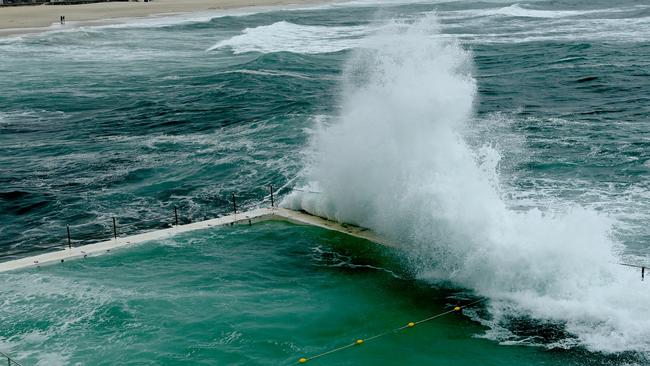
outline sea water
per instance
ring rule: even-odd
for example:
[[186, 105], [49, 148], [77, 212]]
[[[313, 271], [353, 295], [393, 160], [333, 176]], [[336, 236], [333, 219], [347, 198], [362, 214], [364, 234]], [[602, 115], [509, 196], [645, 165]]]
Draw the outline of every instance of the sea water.
[[182, 223], [229, 213], [233, 192], [241, 209], [268, 203], [268, 184], [275, 185], [284, 205], [371, 228], [401, 245], [399, 250], [387, 250], [338, 234], [280, 223], [197, 232], [92, 259], [1, 275], [0, 348], [28, 364], [286, 364], [480, 298], [485, 302], [465, 311], [311, 362], [322, 364], [601, 364], [624, 365], [645, 364], [650, 350], [649, 295], [638, 271], [616, 265], [622, 261], [647, 265], [650, 156], [649, 98], [650, 6], [636, 2], [356, 2], [313, 7], [179, 16], [135, 21], [114, 26], [80, 27], [0, 40], [0, 220], [0, 250], [5, 260], [62, 247], [69, 224], [75, 245], [109, 238], [115, 216], [120, 235], [169, 226], [176, 206]]

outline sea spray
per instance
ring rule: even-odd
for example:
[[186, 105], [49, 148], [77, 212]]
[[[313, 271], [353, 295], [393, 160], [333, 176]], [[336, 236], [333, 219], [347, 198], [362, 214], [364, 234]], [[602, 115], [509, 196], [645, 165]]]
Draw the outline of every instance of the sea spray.
[[571, 341], [552, 340], [555, 345], [577, 344], [602, 352], [650, 351], [650, 295], [636, 274], [618, 265], [618, 245], [610, 239], [611, 218], [578, 206], [556, 210], [552, 207], [516, 211], [502, 196], [498, 171], [500, 153], [489, 143], [474, 149], [462, 137], [475, 102], [476, 83], [471, 74], [471, 54], [455, 42], [439, 38], [436, 16], [427, 16], [411, 23], [393, 22], [363, 41], [346, 66], [340, 115], [332, 123], [317, 125], [308, 150], [304, 178], [306, 190], [294, 192], [285, 198], [284, 205], [304, 210], [339, 221], [365, 226], [401, 245], [420, 278], [433, 281], [449, 281], [488, 297], [492, 325], [508, 327], [508, 320], [524, 317], [562, 325]]

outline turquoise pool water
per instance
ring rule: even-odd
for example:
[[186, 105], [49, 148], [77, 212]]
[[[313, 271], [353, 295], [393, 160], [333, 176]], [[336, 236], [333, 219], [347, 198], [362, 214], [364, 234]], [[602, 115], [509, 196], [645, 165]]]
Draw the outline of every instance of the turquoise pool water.
[[[75, 364], [112, 365], [116, 364], [279, 365], [295, 364], [300, 357], [316, 354], [447, 310], [474, 298], [471, 292], [443, 286], [435, 286], [415, 280], [401, 263], [400, 255], [367, 242], [325, 230], [282, 223], [261, 223], [251, 227], [241, 226], [213, 229], [181, 235], [165, 241], [148, 243], [102, 256], [0, 275], [4, 287], [1, 309], [3, 346], [13, 348], [13, 355], [26, 364]], [[573, 350], [547, 351], [540, 347], [500, 346], [493, 341], [475, 337], [486, 329], [465, 315], [454, 313], [395, 334], [309, 362], [316, 365], [400, 364], [471, 365], [478, 363], [489, 365], [585, 365], [612, 361], [604, 357]], [[481, 305], [464, 311], [483, 311]]]

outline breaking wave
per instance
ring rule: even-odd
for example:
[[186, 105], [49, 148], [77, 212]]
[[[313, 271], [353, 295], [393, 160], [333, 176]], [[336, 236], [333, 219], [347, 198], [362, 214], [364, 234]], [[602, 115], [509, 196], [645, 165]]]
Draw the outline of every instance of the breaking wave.
[[[650, 353], [650, 294], [636, 273], [618, 265], [621, 246], [612, 239], [610, 233], [614, 220], [605, 214], [577, 205], [547, 203], [548, 209], [514, 209], [515, 203], [506, 200], [498, 167], [501, 155], [497, 149], [488, 144], [469, 145], [463, 133], [473, 113], [477, 85], [472, 75], [472, 55], [454, 42], [438, 38], [439, 26], [434, 16], [427, 16], [411, 23], [393, 22], [363, 40], [346, 67], [341, 112], [332, 123], [321, 123], [315, 129], [307, 152], [303, 191], [296, 191], [286, 197], [282, 204], [336, 220], [367, 227], [401, 245], [419, 278], [436, 282], [450, 282], [488, 298], [488, 315], [480, 318], [493, 328], [515, 329], [517, 323], [530, 320], [538, 324], [551, 324], [562, 329], [555, 338], [542, 340], [549, 347], [585, 347], [589, 350], [610, 353], [630, 351]], [[502, 332], [494, 331], [485, 335], [503, 341]]]
[[234, 54], [250, 52], [270, 53], [283, 51], [287, 52], [313, 54], [336, 52], [355, 47], [363, 37], [369, 34], [370, 30], [365, 26], [348, 26], [336, 27], [299, 25], [285, 21], [280, 21], [273, 24], [244, 29], [242, 34], [221, 41], [209, 48], [208, 51], [227, 48], [231, 49]]

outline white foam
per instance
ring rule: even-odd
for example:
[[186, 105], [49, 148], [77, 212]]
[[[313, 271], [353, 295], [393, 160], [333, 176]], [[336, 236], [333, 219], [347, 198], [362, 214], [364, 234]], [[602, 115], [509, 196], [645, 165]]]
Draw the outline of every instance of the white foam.
[[521, 17], [544, 18], [557, 18], [578, 16], [596, 12], [598, 11], [592, 11], [550, 10], [539, 10], [524, 8], [518, 4], [514, 4], [509, 6], [496, 9], [491, 9], [480, 12], [476, 14], [487, 16], [500, 15], [498, 16]]
[[[341, 114], [334, 123], [316, 128], [309, 150], [304, 176], [306, 191], [317, 190], [322, 194], [294, 192], [282, 204], [341, 221], [359, 224], [402, 244], [420, 278], [433, 281], [451, 281], [491, 299], [489, 310], [499, 324], [514, 314], [562, 324], [578, 343], [592, 350], [607, 352], [632, 351], [650, 352], [650, 293], [635, 271], [616, 265], [621, 247], [609, 237], [615, 220], [593, 210], [568, 203], [557, 207], [550, 206], [543, 212], [538, 209], [510, 209], [511, 203], [503, 198], [502, 180], [498, 173], [500, 154], [493, 146], [485, 145], [473, 148], [465, 141], [463, 133], [472, 114], [476, 84], [471, 75], [471, 54], [454, 42], [437, 39], [439, 28], [434, 17], [428, 16], [412, 24], [392, 23], [383, 31], [364, 40], [347, 65]], [[554, 341], [557, 346], [571, 344], [571, 340]]]
[[[574, 10], [560, 10], [556, 11], [529, 9], [517, 4], [505, 7], [441, 12], [439, 16], [458, 21], [445, 23], [445, 30], [452, 31], [458, 28], [466, 27], [465, 21], [479, 21], [484, 25], [479, 33], [456, 34], [455, 36], [467, 42], [476, 43], [532, 42], [562, 40], [567, 41], [586, 40], [604, 40], [620, 42], [636, 42], [646, 40], [650, 34], [650, 17], [632, 18], [609, 18], [612, 13], [630, 12], [632, 8], [613, 8], [582, 11]], [[363, 44], [361, 40], [378, 30], [377, 25], [337, 26], [310, 26], [281, 21], [271, 24], [244, 29], [241, 34], [218, 42], [207, 50], [211, 51], [229, 49], [236, 54], [251, 52], [269, 53], [276, 52], [287, 52], [311, 54], [335, 52], [356, 48]], [[546, 23], [542, 24], [532, 23], [525, 26], [517, 25], [517, 20], [502, 20], [508, 18], [524, 17], [546, 19]], [[429, 36], [451, 39], [451, 36], [438, 32]], [[360, 5], [355, 2], [335, 5], [340, 6]], [[603, 15], [596, 18], [582, 18], [586, 15], [594, 16], [598, 14]], [[570, 23], [564, 19], [572, 17]], [[645, 7], [637, 7], [641, 11]], [[504, 24], [510, 26], [503, 28]]]
[[250, 52], [256, 52], [267, 53], [284, 51], [289, 52], [313, 54], [335, 52], [355, 47], [363, 36], [369, 34], [370, 30], [364, 26], [346, 26], [336, 27], [299, 25], [285, 21], [280, 21], [273, 24], [244, 29], [242, 34], [221, 41], [210, 47], [208, 51], [226, 48], [230, 49], [236, 54]]
[[[650, 17], [638, 17], [637, 15], [648, 9], [648, 5], [639, 5], [632, 7], [606, 8], [590, 10], [544, 10], [530, 9], [516, 4], [507, 7], [439, 12], [440, 16], [447, 20], [445, 29], [451, 31], [463, 41], [481, 43], [508, 43], [548, 41], [585, 41], [602, 40], [620, 42], [642, 42], [648, 39], [650, 32]], [[467, 32], [467, 23], [472, 24], [470, 28], [476, 27], [481, 30], [475, 33]], [[530, 20], [523, 20], [518, 18], [530, 18]]]

